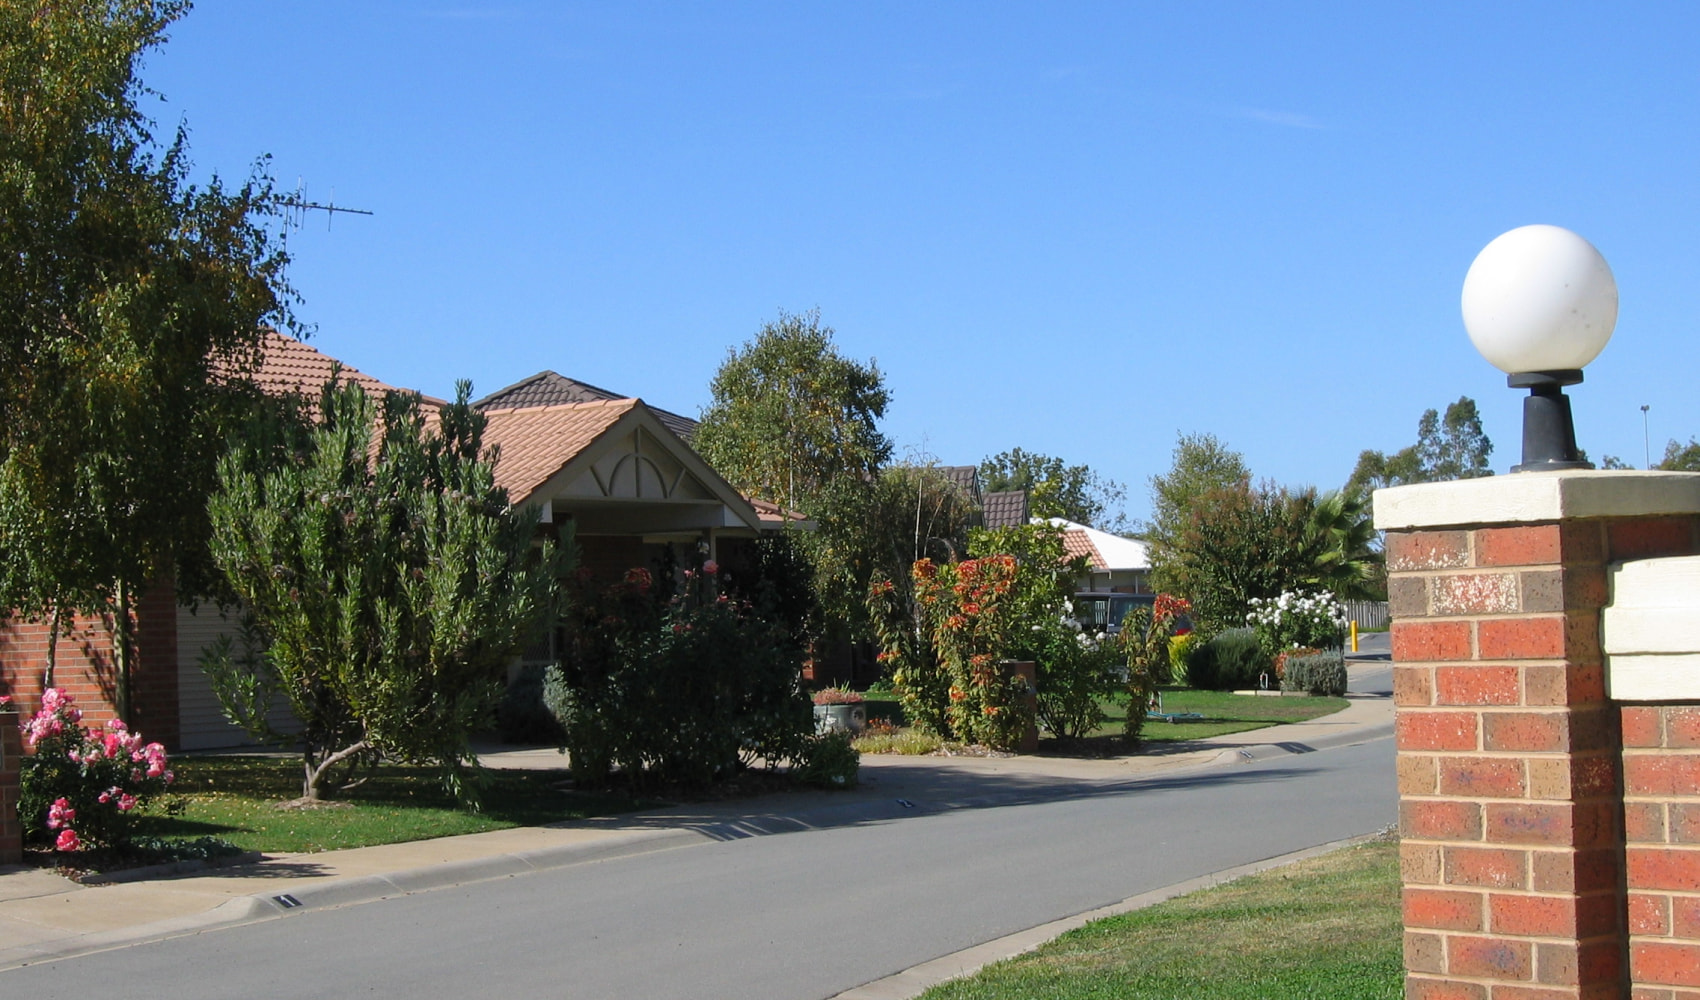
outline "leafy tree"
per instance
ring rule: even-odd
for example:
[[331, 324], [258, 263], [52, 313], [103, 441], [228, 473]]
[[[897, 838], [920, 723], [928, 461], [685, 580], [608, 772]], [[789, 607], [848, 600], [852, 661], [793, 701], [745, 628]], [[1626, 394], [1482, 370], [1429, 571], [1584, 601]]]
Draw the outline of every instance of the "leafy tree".
[[1195, 619], [1207, 634], [1244, 625], [1252, 598], [1270, 598], [1296, 586], [1316, 583], [1334, 566], [1331, 556], [1339, 541], [1317, 528], [1317, 497], [1314, 490], [1292, 491], [1267, 482], [1256, 487], [1243, 481], [1193, 497], [1186, 524], [1167, 551], [1165, 570], [1175, 591], [1191, 600]]
[[892, 445], [876, 426], [890, 399], [877, 366], [844, 358], [833, 342], [834, 330], [820, 324], [818, 310], [800, 315], [782, 313], [739, 350], [732, 350], [711, 383], [712, 397], [692, 444], [723, 477], [748, 495], [816, 515], [828, 486], [844, 479], [870, 479], [889, 459]]
[[283, 250], [266, 224], [279, 207], [268, 180], [258, 172], [240, 187], [191, 184], [184, 129], [162, 144], [138, 106], [137, 64], [188, 6], [177, 0], [64, 0], [0, 5], [0, 606], [50, 620], [55, 637], [64, 614], [116, 610], [119, 712], [128, 714], [129, 604], [136, 590], [172, 573], [186, 592], [207, 585], [205, 501], [229, 416], [240, 411], [244, 394], [212, 377], [215, 369], [239, 370], [253, 362], [262, 324], [292, 327]]
[[[219, 462], [220, 489], [210, 501], [213, 555], [252, 618], [258, 641], [235, 656], [227, 643], [203, 661], [231, 720], [258, 738], [302, 746], [305, 799], [321, 799], [349, 783], [358, 768], [385, 759], [438, 764], [451, 791], [474, 802], [476, 789], [465, 782], [467, 765], [476, 765], [468, 736], [492, 719], [508, 665], [550, 619], [556, 582], [565, 566], [553, 542], [535, 549], [536, 510], [512, 511], [480, 443], [485, 419], [468, 405], [470, 385], [460, 383], [456, 401], [442, 409], [429, 430], [416, 395], [386, 392], [379, 406], [356, 385], [325, 387], [316, 426], [293, 457], [274, 469], [246, 443]], [[271, 701], [281, 695], [305, 728], [299, 736], [277, 735], [266, 723]]]
[[1368, 493], [1342, 490], [1323, 494], [1315, 499], [1307, 526], [1311, 539], [1306, 549], [1317, 552], [1317, 561], [1308, 574], [1309, 581], [1343, 598], [1385, 599], [1385, 563], [1379, 548], [1379, 535], [1374, 528]]
[[883, 600], [912, 623], [918, 615], [909, 567], [921, 557], [949, 563], [963, 558], [968, 548], [968, 532], [976, 513], [970, 498], [935, 466], [915, 464], [888, 465], [872, 480], [844, 479], [823, 490], [816, 531], [798, 539], [816, 569], [815, 586], [825, 616], [856, 638], [874, 638], [876, 630], [865, 596], [872, 581], [887, 580], [896, 589]]
[[1165, 475], [1151, 477], [1152, 520], [1144, 526], [1144, 533], [1153, 550], [1153, 582], [1159, 591], [1181, 591], [1167, 567], [1172, 560], [1170, 553], [1189, 523], [1193, 505], [1201, 496], [1250, 481], [1250, 472], [1240, 454], [1229, 449], [1212, 434], [1178, 435], [1170, 471]]
[[1700, 440], [1691, 438], [1689, 444], [1681, 445], [1675, 440], [1669, 440], [1662, 459], [1656, 468], [1667, 471], [1700, 471]]
[[1417, 483], [1492, 476], [1488, 460], [1493, 446], [1483, 430], [1476, 403], [1467, 396], [1446, 407], [1444, 416], [1434, 409], [1426, 410], [1419, 420], [1417, 443], [1390, 455], [1370, 449], [1362, 452], [1346, 487], [1348, 491], [1365, 492], [1384, 487]]
[[1118, 507], [1125, 500], [1126, 490], [1122, 484], [1100, 477], [1085, 465], [1067, 465], [1059, 458], [1015, 448], [983, 460], [979, 468], [983, 489], [989, 492], [1029, 490], [1032, 515], [1045, 518], [1058, 517], [1106, 530], [1122, 530], [1127, 520]]

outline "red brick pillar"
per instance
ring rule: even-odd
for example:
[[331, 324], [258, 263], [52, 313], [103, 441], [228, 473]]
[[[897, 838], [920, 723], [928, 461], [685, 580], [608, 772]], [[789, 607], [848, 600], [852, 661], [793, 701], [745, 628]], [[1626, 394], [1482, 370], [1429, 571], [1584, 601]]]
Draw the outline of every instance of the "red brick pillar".
[[[1677, 937], [1677, 910], [1700, 901], [1700, 856], [1674, 862], [1681, 787], [1694, 797], [1700, 753], [1685, 773], [1670, 755], [1648, 764], [1622, 748], [1622, 725], [1640, 726], [1631, 739], [1650, 740], [1643, 713], [1622, 714], [1609, 699], [1601, 624], [1610, 565], [1616, 561], [1694, 552], [1700, 524], [1700, 475], [1589, 471], [1525, 474], [1388, 489], [1376, 494], [1376, 523], [1387, 535], [1400, 793], [1407, 994], [1411, 1000], [1540, 1000], [1630, 998], [1630, 915]], [[1656, 808], [1630, 814], [1631, 839], [1658, 836], [1661, 860], [1624, 845], [1623, 769], [1635, 788], [1645, 772]], [[1636, 939], [1636, 969], [1683, 960], [1700, 970], [1700, 952], [1673, 952], [1674, 940]], [[1632, 912], [1625, 886], [1657, 868], [1663, 881]], [[1634, 1000], [1700, 1000], [1700, 994], [1637, 991]], [[1688, 864], [1685, 883], [1667, 874]]]
[[1622, 711], [1630, 967], [1634, 1000], [1700, 1000], [1700, 704], [1625, 706]]
[[16, 864], [22, 862], [22, 826], [18, 815], [20, 770], [23, 755], [19, 716], [13, 704], [0, 705], [0, 865]]

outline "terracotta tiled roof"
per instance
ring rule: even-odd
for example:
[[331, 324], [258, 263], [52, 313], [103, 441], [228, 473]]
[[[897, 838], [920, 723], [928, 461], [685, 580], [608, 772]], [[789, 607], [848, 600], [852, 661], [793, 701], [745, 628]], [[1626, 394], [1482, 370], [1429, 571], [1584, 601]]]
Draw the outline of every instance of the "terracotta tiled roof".
[[[490, 394], [474, 403], [475, 408], [482, 410], [514, 409], [622, 399], [626, 396], [546, 370]], [[689, 441], [697, 426], [697, 421], [654, 407], [649, 407], [660, 422], [683, 440]]]
[[983, 524], [987, 528], [1012, 527], [1027, 524], [1029, 519], [1028, 496], [1025, 490], [986, 493], [983, 498], [982, 509]]
[[494, 470], [496, 484], [507, 489], [511, 503], [520, 504], [627, 413], [642, 403], [635, 399], [615, 399], [547, 406], [485, 410], [484, 444], [501, 446], [501, 453]]
[[1084, 531], [1070, 530], [1063, 534], [1063, 542], [1066, 556], [1071, 559], [1082, 556], [1086, 557], [1091, 568], [1095, 570], [1102, 570], [1106, 567], [1103, 558]]
[[777, 529], [784, 526], [788, 523], [799, 526], [806, 526], [810, 523], [804, 514], [786, 509], [777, 504], [762, 500], [745, 497], [746, 501], [754, 508], [762, 524], [763, 530]]
[[[337, 360], [296, 339], [272, 330], [262, 332], [262, 360], [256, 371], [247, 374], [265, 393], [279, 395], [298, 393], [315, 402], [325, 384], [335, 372], [340, 384], [357, 383], [370, 395], [379, 395], [386, 391], [409, 391], [385, 383]], [[421, 397], [431, 407], [440, 407], [446, 402], [432, 397]], [[224, 374], [233, 374], [230, 368], [215, 363], [214, 368]]]

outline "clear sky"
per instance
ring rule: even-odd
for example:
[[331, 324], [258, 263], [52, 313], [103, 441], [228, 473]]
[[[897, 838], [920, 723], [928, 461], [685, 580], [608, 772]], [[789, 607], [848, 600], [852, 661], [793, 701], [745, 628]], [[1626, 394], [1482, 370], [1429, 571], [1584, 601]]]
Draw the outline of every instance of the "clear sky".
[[1476, 252], [1501, 231], [1537, 221], [1570, 227], [1593, 241], [1615, 269], [1622, 303], [1617, 335], [1572, 393], [1582, 447], [1642, 464], [1645, 403], [1656, 461], [1665, 440], [1700, 434], [1696, 337], [1700, 289], [1700, 6], [1682, 3], [711, 3], [202, 1], [143, 70], [161, 126], [187, 121], [197, 168], [239, 178], [262, 152], [283, 185], [376, 214], [309, 219], [289, 242], [314, 346], [386, 381], [446, 396], [458, 377], [487, 392], [546, 368], [695, 416], [719, 362], [780, 310], [819, 309], [848, 356], [877, 359], [894, 398], [884, 427], [900, 447], [963, 465], [1016, 445], [1083, 463], [1129, 486], [1129, 516], [1147, 513], [1147, 478], [1167, 469], [1177, 432], [1211, 432], [1245, 455], [1255, 474], [1292, 485], [1339, 486], [1362, 449], [1410, 445], [1420, 411], [1469, 395], [1481, 403], [1499, 472], [1518, 461], [1521, 396], [1471, 348], [1458, 315], [1461, 281]]

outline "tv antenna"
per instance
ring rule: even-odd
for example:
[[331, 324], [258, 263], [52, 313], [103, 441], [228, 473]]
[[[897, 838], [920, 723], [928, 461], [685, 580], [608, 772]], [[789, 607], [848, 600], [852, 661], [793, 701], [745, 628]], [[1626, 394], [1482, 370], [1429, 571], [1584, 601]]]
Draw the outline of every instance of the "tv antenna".
[[285, 218], [287, 225], [298, 231], [304, 225], [306, 216], [309, 211], [322, 211], [326, 213], [328, 232], [335, 214], [339, 213], [370, 216], [375, 215], [372, 211], [335, 205], [333, 187], [330, 199], [325, 204], [306, 199], [304, 183], [299, 179], [295, 193], [279, 200], [279, 204], [287, 210]]

